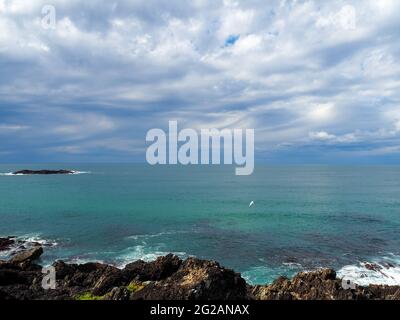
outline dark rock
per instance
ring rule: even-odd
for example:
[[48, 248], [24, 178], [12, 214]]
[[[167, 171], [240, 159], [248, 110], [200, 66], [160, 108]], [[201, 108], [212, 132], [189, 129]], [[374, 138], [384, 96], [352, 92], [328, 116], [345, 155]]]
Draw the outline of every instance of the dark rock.
[[178, 270], [169, 277], [164, 280], [153, 282], [131, 295], [131, 299], [160, 300], [236, 300], [247, 298], [246, 288], [246, 284], [240, 275], [231, 270], [222, 268], [217, 262], [211, 261], [201, 260], [194, 258], [189, 258], [182, 263]]
[[31, 249], [24, 251], [18, 253], [13, 256], [10, 260], [11, 263], [15, 264], [22, 263], [28, 261], [33, 261], [39, 258], [43, 253], [43, 248], [40, 246], [36, 246]]
[[381, 270], [383, 268], [379, 265], [374, 263], [365, 263], [365, 268], [372, 271], [376, 271], [377, 272]]
[[74, 290], [78, 288], [78, 291], [83, 291], [90, 292], [96, 296], [102, 296], [111, 291], [114, 287], [118, 287], [127, 284], [128, 282], [124, 275], [123, 271], [112, 266], [100, 263], [86, 263], [81, 265], [73, 264], [67, 264], [62, 261], [58, 261], [53, 264], [54, 268], [55, 266], [56, 276], [59, 286], [66, 288], [74, 288]]
[[135, 279], [141, 281], [156, 281], [164, 279], [170, 276], [177, 271], [183, 261], [178, 257], [172, 254], [168, 254], [167, 256], [159, 257], [155, 261], [151, 262], [145, 262], [141, 260], [128, 264], [123, 271], [129, 280]]
[[123, 272], [120, 270], [116, 268], [111, 267], [107, 269], [107, 271], [103, 273], [93, 286], [92, 293], [97, 296], [101, 296], [112, 290], [112, 289], [121, 285], [124, 283], [124, 279]]
[[10, 250], [11, 246], [15, 244], [15, 239], [11, 237], [6, 237], [8, 238], [0, 238], [0, 251]]
[[125, 287], [117, 287], [113, 288], [107, 297], [108, 300], [125, 301], [130, 299], [130, 291]]
[[15, 175], [19, 174], [26, 175], [41, 175], [60, 174], [72, 174], [75, 172], [68, 170], [22, 170], [18, 171], [12, 173]]
[[6, 292], [0, 288], [0, 301], [9, 300], [13, 300], [13, 297], [11, 296]]
[[270, 285], [262, 286], [255, 286], [250, 288], [250, 294], [253, 299], [260, 300], [372, 300], [399, 299], [400, 291], [400, 286], [381, 286], [357, 287], [352, 290], [347, 290], [342, 287], [342, 280], [336, 278], [336, 274], [334, 270], [328, 269], [323, 269], [310, 272], [300, 272], [291, 280], [284, 278], [280, 278]]
[[22, 273], [16, 270], [0, 270], [0, 286], [6, 286], [14, 284], [27, 284], [28, 282], [26, 278], [24, 277]]
[[77, 269], [77, 265], [73, 264], [67, 264], [63, 261], [59, 260], [54, 263], [53, 266], [55, 268], [56, 276], [57, 279], [63, 279], [67, 277], [68, 276], [73, 276]]

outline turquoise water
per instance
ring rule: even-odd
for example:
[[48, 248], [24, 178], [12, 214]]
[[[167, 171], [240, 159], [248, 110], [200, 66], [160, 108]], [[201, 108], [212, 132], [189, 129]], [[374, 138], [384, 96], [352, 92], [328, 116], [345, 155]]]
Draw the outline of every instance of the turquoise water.
[[[0, 175], [0, 235], [15, 235], [23, 237], [34, 237], [56, 244], [45, 251], [43, 262], [48, 263], [56, 259], [81, 262], [95, 260], [121, 265], [140, 258], [150, 260], [171, 251], [183, 257], [192, 256], [217, 260], [223, 265], [242, 273], [252, 283], [270, 282], [279, 275], [292, 275], [300, 270], [327, 267], [354, 271], [362, 261], [398, 260], [400, 253], [400, 167], [357, 166], [256, 166], [253, 176], [234, 176], [234, 168], [223, 166], [195, 166], [189, 167], [173, 166], [153, 167], [145, 165], [110, 164], [82, 165], [73, 164], [43, 165], [0, 165], [0, 172], [5, 173], [21, 169], [60, 168], [71, 169], [89, 173], [72, 175], [32, 176], [16, 176]], [[255, 201], [255, 206], [249, 208], [250, 201]]]

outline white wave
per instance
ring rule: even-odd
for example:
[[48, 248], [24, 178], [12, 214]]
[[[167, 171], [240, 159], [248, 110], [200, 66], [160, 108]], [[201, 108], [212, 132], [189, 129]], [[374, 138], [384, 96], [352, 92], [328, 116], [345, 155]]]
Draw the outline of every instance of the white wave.
[[85, 174], [91, 174], [91, 172], [89, 171], [72, 171], [73, 176], [74, 175]]
[[72, 257], [74, 258], [61, 259], [64, 261], [70, 264], [76, 264], [80, 265], [88, 263], [99, 263], [103, 264], [105, 263], [103, 260], [90, 258], [76, 257]]
[[302, 268], [302, 265], [300, 263], [290, 262], [284, 262], [286, 263], [282, 263], [282, 265], [288, 267], [290, 269], [298, 269]]
[[55, 240], [50, 239], [46, 239], [42, 238], [40, 234], [29, 234], [21, 236], [15, 238], [18, 240], [20, 240], [25, 242], [29, 245], [30, 244], [37, 243], [43, 246], [51, 247], [53, 246], [57, 246], [59, 243]]
[[16, 241], [15, 243], [11, 245], [9, 249], [0, 252], [0, 259], [7, 259], [11, 256], [20, 251], [24, 248], [28, 249], [32, 247], [36, 244], [40, 244], [41, 246], [48, 247], [53, 247], [58, 245], [58, 242], [54, 240], [46, 239], [40, 237], [40, 235], [36, 234], [26, 234], [28, 235], [17, 236], [10, 239], [12, 239]]
[[24, 174], [14, 174], [11, 172], [7, 172], [9, 173], [0, 173], [0, 176], [21, 176]]
[[139, 246], [130, 247], [124, 250], [124, 252], [116, 258], [117, 262], [117, 266], [120, 268], [124, 268], [128, 263], [134, 262], [138, 260], [142, 260], [147, 262], [156, 260], [159, 257], [164, 256], [170, 253], [172, 253], [180, 257], [184, 257], [188, 255], [184, 252], [168, 252], [156, 250], [151, 249], [141, 245], [137, 245]]
[[357, 284], [361, 286], [367, 286], [371, 284], [382, 285], [400, 285], [400, 257], [392, 255], [381, 258], [371, 262], [360, 262], [356, 265], [348, 265], [341, 268], [337, 273], [338, 278], [343, 278], [347, 280], [350, 280]]
[[[126, 239], [138, 240], [154, 238], [161, 237], [166, 235], [170, 235], [181, 234], [189, 233], [189, 231], [169, 231], [167, 232], [163, 232], [152, 234], [148, 234], [134, 235], [126, 237]], [[191, 233], [195, 232], [196, 231], [192, 231]]]

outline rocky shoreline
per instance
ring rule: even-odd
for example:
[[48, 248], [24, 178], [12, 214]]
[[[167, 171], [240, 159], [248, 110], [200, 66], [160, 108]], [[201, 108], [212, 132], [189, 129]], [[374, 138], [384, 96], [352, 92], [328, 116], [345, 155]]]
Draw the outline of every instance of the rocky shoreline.
[[56, 261], [53, 265], [56, 272], [56, 289], [43, 290], [42, 283], [43, 275], [41, 266], [35, 263], [40, 257], [43, 252], [43, 247], [37, 243], [25, 243], [13, 237], [0, 238], [0, 251], [9, 250], [14, 247], [18, 248], [7, 261], [0, 260], [0, 300], [400, 300], [400, 286], [391, 286], [373, 285], [346, 290], [342, 286], [342, 281], [336, 277], [336, 272], [331, 269], [322, 269], [310, 272], [303, 272], [299, 273], [291, 279], [280, 277], [273, 284], [252, 286], [246, 283], [240, 274], [220, 266], [218, 262], [191, 258], [183, 260], [176, 256], [171, 254], [159, 258], [152, 262], [137, 261], [129, 264], [122, 269], [109, 265], [100, 263], [68, 264], [62, 261]]

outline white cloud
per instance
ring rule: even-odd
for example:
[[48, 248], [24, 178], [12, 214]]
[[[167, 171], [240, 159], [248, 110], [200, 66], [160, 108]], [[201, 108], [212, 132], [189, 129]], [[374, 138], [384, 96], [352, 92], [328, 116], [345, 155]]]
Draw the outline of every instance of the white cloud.
[[[211, 125], [219, 127], [239, 125], [255, 127], [258, 147], [267, 149], [272, 145], [298, 146], [308, 140], [317, 143], [346, 144], [364, 141], [385, 145], [399, 139], [400, 115], [394, 113], [399, 107], [400, 96], [399, 25], [400, 2], [391, 0], [331, 2], [325, 1], [201, 1], [185, 2], [174, 0], [163, 2], [152, 0], [147, 1], [91, 2], [56, 0], [52, 3], [57, 11], [57, 29], [45, 31], [41, 26], [41, 7], [47, 2], [42, 0], [18, 1], [0, 0], [0, 92], [2, 99], [0, 106], [7, 117], [4, 121], [8, 123], [26, 123], [32, 136], [46, 136], [53, 146], [60, 139], [84, 139], [70, 142], [71, 152], [76, 152], [79, 146], [103, 134], [125, 142], [134, 130], [138, 139], [141, 132], [131, 128], [159, 125], [172, 117], [194, 126]], [[239, 37], [232, 45], [226, 47], [225, 42], [231, 35]], [[52, 124], [42, 116], [38, 109], [45, 109]]]
[[307, 115], [310, 120], [316, 122], [320, 123], [327, 122], [333, 119], [335, 115], [335, 111], [334, 106], [332, 103], [326, 103], [322, 104], [318, 104], [314, 106], [311, 107]]
[[12, 124], [0, 124], [0, 132], [13, 132], [17, 131], [26, 130], [30, 128], [28, 126]]
[[309, 133], [309, 137], [313, 140], [327, 141], [331, 141], [337, 138], [335, 137], [337, 136], [328, 133], [324, 131], [321, 131], [317, 132], [311, 132]]

